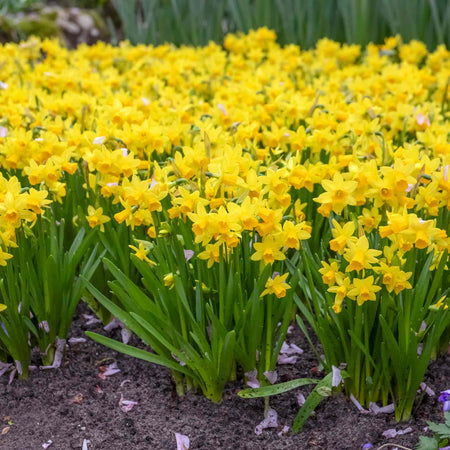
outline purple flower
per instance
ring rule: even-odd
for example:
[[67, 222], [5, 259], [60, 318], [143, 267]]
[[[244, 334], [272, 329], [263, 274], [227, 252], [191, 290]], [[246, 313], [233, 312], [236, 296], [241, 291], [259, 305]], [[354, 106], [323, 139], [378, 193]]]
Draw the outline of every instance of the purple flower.
[[438, 401], [445, 403], [443, 405], [443, 411], [446, 412], [450, 410], [450, 388], [449, 390], [443, 391], [441, 391]]

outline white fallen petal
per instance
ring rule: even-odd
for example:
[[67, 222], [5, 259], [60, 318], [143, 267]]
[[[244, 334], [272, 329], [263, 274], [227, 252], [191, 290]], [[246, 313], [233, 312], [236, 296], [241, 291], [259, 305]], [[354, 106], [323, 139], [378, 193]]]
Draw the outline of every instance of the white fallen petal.
[[343, 380], [340, 369], [338, 368], [333, 365], [332, 368], [332, 387], [336, 387], [340, 385], [343, 381]]
[[8, 363], [4, 363], [0, 361], [0, 376], [1, 376], [7, 372], [11, 370], [12, 370], [12, 364]]
[[369, 406], [369, 411], [373, 413], [374, 414], [389, 414], [394, 412], [395, 411], [395, 407], [393, 403], [389, 404], [384, 407], [380, 407], [375, 403], [370, 401]]
[[127, 412], [131, 411], [134, 407], [134, 406], [138, 404], [137, 402], [129, 401], [125, 401], [122, 403], [124, 403], [121, 407], [121, 408], [123, 412]]
[[119, 372], [120, 372], [120, 370], [117, 366], [117, 364], [118, 363], [114, 362], [106, 366], [106, 370], [102, 371], [99, 375], [99, 376], [101, 379], [105, 379], [107, 376], [111, 376]]
[[186, 261], [188, 261], [193, 257], [194, 253], [194, 251], [193, 250], [186, 249], [184, 250], [184, 254]]
[[42, 444], [43, 449], [45, 449], [49, 448], [52, 444], [53, 443], [52, 440], [48, 440], [47, 443]]
[[290, 353], [288, 354], [296, 354], [300, 355], [304, 353], [303, 349], [299, 348], [298, 346], [294, 344], [290, 344]]
[[265, 371], [264, 374], [268, 381], [272, 384], [276, 383], [277, 379], [278, 376], [277, 371]]
[[98, 318], [93, 315], [85, 314], [83, 314], [84, 319], [86, 320], [86, 324], [87, 326], [102, 322], [98, 319]]
[[123, 326], [122, 322], [118, 319], [117, 318], [113, 318], [107, 325], [103, 327], [104, 330], [108, 332], [110, 332], [115, 329]]
[[278, 427], [278, 421], [277, 423], [278, 416], [277, 412], [273, 409], [271, 407], [268, 411], [267, 416], [262, 422], [255, 427], [255, 434], [260, 435], [264, 429], [269, 428], [274, 428]]
[[285, 340], [282, 344], [282, 346], [280, 350], [280, 353], [286, 354], [288, 351], [290, 347], [289, 346]]
[[388, 439], [397, 436], [397, 431], [394, 429], [388, 429], [382, 433], [383, 436]]
[[81, 337], [75, 338], [77, 337], [73, 337], [68, 340], [69, 345], [70, 344], [73, 345], [86, 342], [86, 339]]
[[0, 89], [6, 90], [8, 88], [8, 84], [0, 81]]
[[246, 384], [252, 388], [259, 388], [260, 386], [260, 384], [257, 378], [257, 373], [258, 375], [257, 369], [253, 369], [252, 371], [247, 372], [244, 374], [247, 379], [247, 383]]
[[299, 355], [303, 354], [304, 351], [296, 345], [294, 344], [288, 344], [285, 342], [283, 342], [280, 352], [281, 354], [290, 355], [295, 355], [295, 354]]
[[131, 336], [131, 332], [126, 328], [122, 328], [121, 330], [121, 334], [122, 342], [127, 345], [130, 340]]
[[15, 368], [12, 370], [11, 370], [9, 378], [8, 384], [11, 384], [15, 376], [16, 372], [17, 372]]
[[46, 369], [56, 369], [60, 367], [61, 365], [62, 360], [64, 351], [66, 346], [66, 340], [64, 339], [59, 339], [59, 337], [56, 337], [56, 347], [54, 359], [53, 364], [49, 366], [41, 366], [40, 368], [45, 370]]
[[188, 450], [190, 447], [190, 441], [188, 437], [188, 436], [177, 433], [175, 433], [177, 446], [177, 450]]
[[7, 136], [8, 131], [9, 130], [5, 127], [0, 126], [0, 137], [2, 137], [2, 138]]
[[368, 413], [370, 411], [368, 411], [362, 407], [362, 406], [356, 399], [352, 393], [350, 396], [350, 399], [352, 402], [357, 408], [360, 412], [364, 413]]
[[283, 426], [281, 431], [277, 433], [279, 435], [277, 436], [282, 436], [286, 434], [289, 430], [289, 426], [285, 426], [287, 425]]
[[130, 383], [131, 383], [131, 380], [127, 379], [123, 380], [120, 384], [120, 387], [123, 387], [125, 384]]
[[133, 409], [136, 404], [137, 406], [138, 402], [133, 401], [124, 399], [123, 395], [121, 392], [121, 397], [119, 401], [119, 406], [121, 406], [122, 411], [127, 412]]
[[82, 450], [88, 450], [88, 445], [90, 444], [90, 440], [86, 439], [84, 439], [83, 442], [82, 446]]
[[382, 433], [383, 436], [388, 439], [393, 438], [397, 436], [407, 434], [412, 432], [413, 431], [411, 427], [405, 428], [407, 429], [396, 431], [398, 430], [393, 429], [389, 429]]
[[302, 406], [305, 402], [306, 401], [305, 397], [302, 393], [298, 393], [297, 398], [297, 402], [299, 406]]
[[295, 364], [297, 360], [297, 356], [291, 356], [279, 355], [278, 358], [278, 364]]
[[21, 362], [17, 360], [15, 360], [15, 366], [19, 375], [22, 375], [23, 371], [22, 370]]
[[434, 396], [435, 394], [435, 392], [425, 383], [423, 381], [420, 385], [420, 389], [424, 392], [430, 396]]
[[151, 103], [150, 102], [148, 98], [144, 97], [141, 98], [141, 99], [144, 105], [147, 106]]
[[414, 430], [410, 427], [407, 428], [403, 430], [398, 431], [397, 434], [398, 435], [402, 435], [407, 434], [412, 432]]

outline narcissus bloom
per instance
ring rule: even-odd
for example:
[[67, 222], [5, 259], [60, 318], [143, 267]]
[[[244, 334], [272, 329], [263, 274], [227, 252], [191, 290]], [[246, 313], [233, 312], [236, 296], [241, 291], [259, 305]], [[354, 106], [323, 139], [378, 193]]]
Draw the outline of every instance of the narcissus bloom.
[[265, 285], [265, 289], [260, 296], [262, 297], [268, 294], [275, 294], [277, 298], [281, 298], [285, 297], [287, 289], [292, 288], [285, 282], [289, 274], [287, 273], [283, 275], [276, 275], [273, 279], [271, 278], [268, 279]]
[[401, 270], [399, 266], [389, 266], [381, 261], [380, 265], [381, 273], [383, 274], [382, 283], [385, 284], [386, 288], [390, 294], [393, 290], [397, 295], [403, 290], [412, 288], [411, 284], [407, 280], [412, 276], [412, 272], [405, 272]]
[[354, 270], [358, 272], [364, 269], [370, 269], [374, 263], [378, 262], [377, 258], [382, 252], [378, 250], [373, 249], [369, 249], [369, 243], [367, 238], [364, 234], [355, 242], [349, 242], [347, 248], [344, 253], [344, 257], [349, 263], [346, 269], [346, 272], [352, 271]]
[[150, 245], [146, 245], [142, 242], [138, 242], [138, 247], [129, 244], [129, 248], [133, 250], [136, 257], [138, 257], [140, 260], [145, 261], [152, 265], [156, 265], [156, 263], [148, 258], [147, 256], [150, 250]]
[[87, 219], [90, 227], [93, 228], [97, 226], [99, 226], [101, 231], [104, 232], [104, 224], [110, 221], [110, 217], [107, 216], [103, 214], [103, 209], [104, 208], [100, 207], [96, 209], [93, 206], [89, 205], [88, 208], [88, 214]]
[[314, 200], [322, 204], [330, 204], [333, 211], [340, 214], [347, 205], [356, 205], [356, 200], [353, 194], [359, 184], [355, 181], [345, 181], [343, 177], [340, 173], [336, 173], [333, 178], [333, 180], [323, 180], [322, 185], [325, 190], [325, 192], [321, 194], [316, 198]]
[[322, 267], [323, 268], [319, 269], [319, 272], [322, 276], [322, 281], [329, 286], [333, 286], [337, 281], [337, 277], [338, 278], [342, 275], [341, 273], [340, 275], [338, 262], [334, 261], [329, 264], [327, 262], [323, 261], [322, 262]]
[[284, 260], [285, 256], [281, 250], [283, 243], [279, 237], [275, 238], [275, 237], [269, 235], [264, 237], [262, 242], [258, 242], [252, 245], [256, 251], [256, 252], [252, 254], [251, 259], [254, 261], [258, 261], [263, 260], [265, 264], [269, 264], [274, 262], [276, 260]]
[[353, 283], [347, 294], [350, 299], [356, 300], [358, 305], [360, 306], [367, 301], [375, 301], [376, 297], [375, 293], [381, 290], [381, 287], [373, 284], [374, 280], [374, 276], [370, 276], [364, 279], [359, 279], [357, 278], [353, 279]]
[[335, 293], [335, 301], [332, 307], [336, 314], [340, 313], [342, 309], [342, 304], [347, 295], [351, 285], [351, 278], [337, 278], [337, 284], [328, 288], [328, 292]]
[[6, 261], [12, 258], [13, 257], [12, 255], [8, 253], [3, 251], [4, 250], [0, 250], [0, 266], [6, 266]]
[[348, 222], [342, 226], [334, 219], [332, 221], [333, 225], [332, 234], [334, 238], [329, 243], [331, 250], [335, 251], [341, 254], [346, 246], [348, 242], [353, 242], [357, 240], [357, 238], [353, 236], [355, 230], [355, 226], [353, 222]]

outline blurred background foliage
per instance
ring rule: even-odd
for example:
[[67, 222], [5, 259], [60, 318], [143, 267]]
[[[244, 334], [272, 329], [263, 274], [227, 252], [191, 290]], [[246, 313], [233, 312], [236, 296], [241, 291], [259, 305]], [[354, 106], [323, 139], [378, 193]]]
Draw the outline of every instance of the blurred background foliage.
[[[382, 43], [385, 37], [400, 34], [405, 42], [415, 39], [423, 40], [430, 50], [441, 44], [450, 45], [450, 0], [444, 0], [78, 0], [74, 1], [0, 0], [0, 19], [23, 14], [29, 11], [35, 14], [42, 9], [48, 12], [48, 8], [81, 8], [95, 11], [102, 19], [108, 32], [108, 39], [114, 44], [123, 39], [129, 39], [131, 43], [159, 44], [171, 42], [177, 45], [203, 45], [213, 41], [221, 43], [226, 33], [240, 31], [244, 32], [264, 26], [276, 31], [280, 44], [295, 43], [306, 49], [314, 46], [318, 39], [326, 37], [342, 42], [365, 45], [370, 42]], [[8, 40], [3, 25], [0, 31], [3, 40]], [[26, 38], [23, 34], [9, 39]]]

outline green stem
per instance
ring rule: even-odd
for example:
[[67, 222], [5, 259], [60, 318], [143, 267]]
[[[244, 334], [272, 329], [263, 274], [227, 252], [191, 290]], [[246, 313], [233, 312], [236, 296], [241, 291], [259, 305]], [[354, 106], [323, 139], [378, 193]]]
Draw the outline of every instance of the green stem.
[[[266, 299], [266, 334], [265, 357], [265, 371], [270, 372], [271, 368], [272, 344], [272, 314], [273, 300], [272, 295], [268, 295]], [[269, 410], [269, 397], [265, 397], [265, 402], [264, 415], [266, 418]]]

